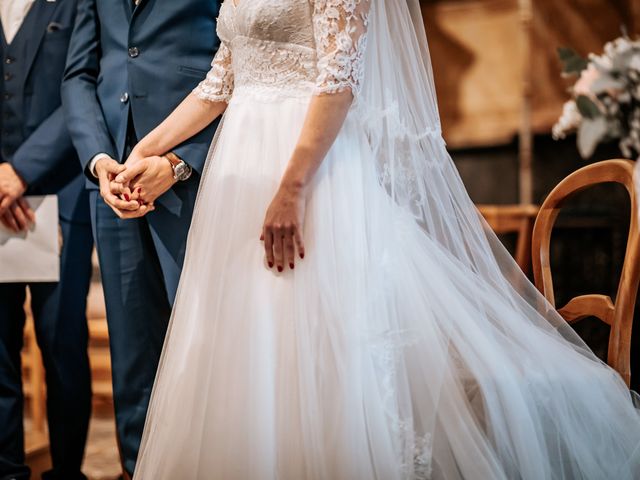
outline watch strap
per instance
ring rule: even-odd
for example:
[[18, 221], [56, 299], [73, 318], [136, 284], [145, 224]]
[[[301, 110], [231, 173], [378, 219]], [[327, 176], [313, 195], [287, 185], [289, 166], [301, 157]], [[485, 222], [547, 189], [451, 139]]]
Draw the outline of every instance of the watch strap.
[[179, 156], [172, 152], [169, 152], [164, 155], [171, 164], [172, 165], [174, 169], [180, 164], [184, 162], [183, 161]]

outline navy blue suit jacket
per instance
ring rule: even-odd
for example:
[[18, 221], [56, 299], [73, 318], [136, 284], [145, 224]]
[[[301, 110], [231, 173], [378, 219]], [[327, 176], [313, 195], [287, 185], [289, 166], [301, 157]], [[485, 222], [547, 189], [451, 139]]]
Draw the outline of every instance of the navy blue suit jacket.
[[[141, 0], [136, 7], [132, 0], [79, 0], [78, 14], [69, 52], [62, 90], [67, 122], [87, 176], [95, 186], [95, 179], [86, 169], [91, 159], [97, 154], [103, 152], [120, 161], [124, 161], [128, 120], [132, 118], [137, 138], [141, 138], [163, 121], [206, 75], [219, 44], [216, 32], [216, 22], [221, 0]], [[176, 148], [174, 152], [194, 168], [197, 177], [201, 175], [215, 127], [214, 124]], [[165, 194], [157, 201], [165, 203], [170, 195]]]
[[58, 193], [60, 215], [68, 220], [85, 223], [90, 221], [88, 198], [76, 152], [65, 124], [61, 104], [60, 87], [63, 75], [69, 41], [76, 13], [77, 0], [58, 0], [54, 2], [36, 0], [11, 44], [7, 45], [3, 30], [0, 45], [0, 90], [2, 94], [0, 100], [0, 161], [10, 162], [18, 173], [28, 184], [28, 194], [45, 194]]

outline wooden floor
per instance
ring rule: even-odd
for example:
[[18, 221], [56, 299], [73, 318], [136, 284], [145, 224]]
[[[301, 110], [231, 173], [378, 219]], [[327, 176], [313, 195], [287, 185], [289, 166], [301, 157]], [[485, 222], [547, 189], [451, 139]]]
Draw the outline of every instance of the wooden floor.
[[113, 418], [107, 417], [94, 417], [91, 422], [88, 442], [83, 467], [83, 472], [92, 480], [110, 480], [118, 478], [121, 472], [118, 452], [115, 435], [115, 423]]
[[[88, 441], [82, 471], [92, 480], [114, 480], [118, 478], [121, 472], [115, 435], [115, 424], [113, 418], [108, 416], [94, 416], [91, 421]], [[32, 470], [34, 480], [40, 477], [41, 473], [50, 468], [50, 461], [47, 435], [31, 429], [28, 420], [25, 425], [26, 433], [25, 444], [27, 455], [27, 462]]]
[[25, 430], [25, 449], [27, 457], [27, 463], [32, 471], [32, 478], [40, 478], [42, 473], [50, 468], [49, 445], [47, 435], [39, 431], [33, 431], [28, 421]]

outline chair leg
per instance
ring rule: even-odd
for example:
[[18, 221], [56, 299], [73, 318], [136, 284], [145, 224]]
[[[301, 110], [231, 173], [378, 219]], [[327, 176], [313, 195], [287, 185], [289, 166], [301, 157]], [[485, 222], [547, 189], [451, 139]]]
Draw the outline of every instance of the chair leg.
[[520, 226], [518, 230], [518, 235], [515, 256], [516, 261], [525, 274], [529, 274], [531, 266], [531, 239], [533, 227], [533, 219], [529, 218], [523, 218], [520, 222]]

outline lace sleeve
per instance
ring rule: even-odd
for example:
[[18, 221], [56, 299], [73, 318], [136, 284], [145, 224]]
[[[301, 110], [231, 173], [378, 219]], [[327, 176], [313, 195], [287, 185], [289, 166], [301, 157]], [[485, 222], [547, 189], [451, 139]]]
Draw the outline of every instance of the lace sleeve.
[[313, 21], [316, 46], [318, 54], [318, 75], [316, 87], [316, 94], [335, 93], [350, 89], [354, 95], [358, 95], [364, 71], [364, 54], [366, 49], [368, 18], [371, 0], [315, 0]]
[[220, 46], [212, 62], [211, 69], [204, 80], [194, 89], [193, 93], [199, 98], [206, 101], [215, 102], [223, 101], [228, 102], [233, 92], [234, 86], [234, 78], [231, 61], [232, 57], [231, 51], [226, 42], [223, 41]]

